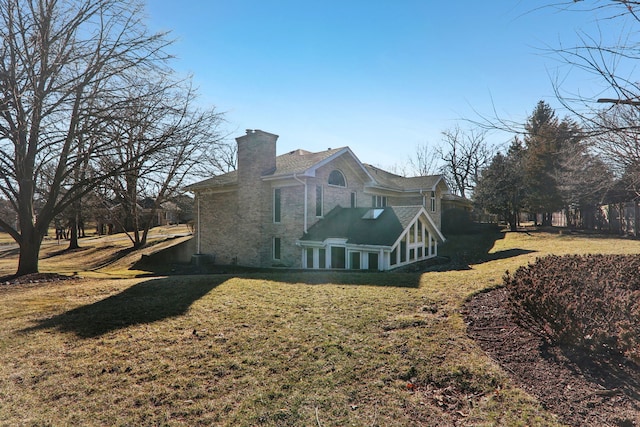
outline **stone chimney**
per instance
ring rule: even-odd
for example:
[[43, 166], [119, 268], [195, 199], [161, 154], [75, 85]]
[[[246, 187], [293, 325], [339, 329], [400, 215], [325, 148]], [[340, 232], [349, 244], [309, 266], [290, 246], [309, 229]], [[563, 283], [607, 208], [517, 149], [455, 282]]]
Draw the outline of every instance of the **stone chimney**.
[[274, 172], [276, 167], [276, 142], [279, 136], [258, 130], [247, 130], [246, 135], [236, 138], [237, 144], [238, 175], [237, 208], [235, 223], [237, 229], [246, 231], [235, 239], [236, 246], [243, 249], [238, 253], [238, 264], [260, 266], [264, 259], [269, 260], [271, 247], [271, 235], [265, 234], [264, 225], [272, 221], [271, 211], [273, 194], [271, 190], [271, 184], [261, 180], [261, 177]]
[[261, 176], [274, 172], [276, 167], [276, 143], [278, 135], [273, 134], [259, 130], [255, 130], [247, 129], [246, 135], [236, 138], [237, 145], [238, 175], [239, 182], [248, 182], [258, 180]]

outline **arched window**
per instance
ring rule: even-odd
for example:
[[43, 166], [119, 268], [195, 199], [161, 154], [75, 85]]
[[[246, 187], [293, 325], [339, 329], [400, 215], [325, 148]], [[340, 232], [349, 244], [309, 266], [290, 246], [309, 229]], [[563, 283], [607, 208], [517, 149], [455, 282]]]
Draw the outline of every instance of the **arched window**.
[[333, 170], [330, 174], [328, 180], [328, 184], [342, 187], [346, 187], [346, 181], [344, 176], [341, 171], [337, 170]]

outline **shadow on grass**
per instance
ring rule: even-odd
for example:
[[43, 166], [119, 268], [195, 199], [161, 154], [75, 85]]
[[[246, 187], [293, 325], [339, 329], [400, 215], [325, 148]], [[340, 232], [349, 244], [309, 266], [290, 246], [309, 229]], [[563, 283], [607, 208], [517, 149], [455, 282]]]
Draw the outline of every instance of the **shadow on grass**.
[[509, 249], [487, 254], [486, 261], [490, 261], [499, 260], [510, 258], [531, 253], [535, 253], [537, 251], [531, 250], [520, 249], [514, 248], [516, 249]]
[[43, 329], [55, 329], [65, 332], [71, 332], [80, 338], [93, 338], [120, 329], [135, 325], [146, 324], [185, 314], [191, 305], [219, 285], [228, 279], [228, 276], [208, 277], [204, 280], [193, 280], [177, 282], [175, 278], [161, 278], [145, 281], [130, 287], [117, 294], [92, 304], [80, 307], [41, 321], [35, 326], [22, 331], [26, 332]]
[[456, 235], [447, 236], [447, 240], [439, 250], [439, 254], [443, 257], [450, 259], [448, 263], [428, 268], [424, 271], [437, 271], [466, 270], [471, 269], [471, 265], [476, 264], [481, 264], [486, 262], [505, 259], [535, 252], [536, 251], [516, 248], [504, 250], [492, 253], [489, 252], [494, 246], [497, 241], [505, 238], [505, 233], [501, 231], [498, 226], [491, 224], [475, 224], [474, 228], [469, 233]]

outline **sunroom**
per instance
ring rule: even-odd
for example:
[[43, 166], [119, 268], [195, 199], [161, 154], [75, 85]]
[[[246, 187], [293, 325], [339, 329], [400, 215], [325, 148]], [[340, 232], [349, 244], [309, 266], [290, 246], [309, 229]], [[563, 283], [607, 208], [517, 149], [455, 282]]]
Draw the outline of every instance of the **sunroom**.
[[396, 268], [437, 256], [438, 243], [445, 240], [429, 215], [422, 206], [391, 206], [382, 208], [347, 208], [335, 207], [324, 219], [313, 225], [297, 243], [301, 247], [302, 267], [308, 269], [339, 269], [384, 271]]

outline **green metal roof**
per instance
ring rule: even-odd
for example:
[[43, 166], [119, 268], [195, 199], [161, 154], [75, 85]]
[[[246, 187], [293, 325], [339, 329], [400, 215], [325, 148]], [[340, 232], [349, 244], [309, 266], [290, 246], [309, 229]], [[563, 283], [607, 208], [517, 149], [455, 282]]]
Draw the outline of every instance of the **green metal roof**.
[[[412, 221], [422, 208], [418, 206], [399, 206], [380, 208], [343, 208], [338, 206], [332, 210], [322, 219], [312, 226], [299, 241], [323, 241], [330, 238], [340, 238], [347, 239], [347, 243], [352, 244], [380, 246], [392, 246], [398, 239], [405, 229], [409, 227]], [[364, 218], [371, 209], [383, 209], [382, 213], [375, 219]]]

